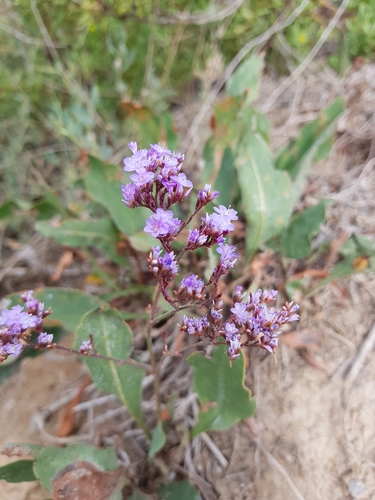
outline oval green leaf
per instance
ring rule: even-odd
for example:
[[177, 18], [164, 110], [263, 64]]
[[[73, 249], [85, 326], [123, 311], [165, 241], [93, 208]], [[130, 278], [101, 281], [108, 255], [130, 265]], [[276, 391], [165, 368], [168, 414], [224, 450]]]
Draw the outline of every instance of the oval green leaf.
[[116, 250], [119, 240], [119, 233], [110, 219], [102, 219], [97, 221], [88, 221], [66, 220], [58, 226], [52, 224], [48, 221], [41, 221], [36, 223], [36, 229], [45, 236], [52, 238], [60, 244], [72, 247], [95, 247], [99, 249], [109, 256], [112, 260], [122, 266], [126, 266], [128, 262], [125, 256], [118, 255]]
[[201, 500], [201, 496], [198, 490], [191, 484], [187, 481], [182, 481], [180, 482], [175, 482], [165, 485], [163, 485], [160, 491], [160, 500]]
[[188, 363], [194, 367], [193, 383], [201, 404], [212, 402], [217, 404], [207, 412], [200, 412], [199, 419], [197, 426], [198, 432], [193, 428], [192, 435], [209, 430], [222, 430], [230, 427], [239, 421], [249, 417], [254, 414], [256, 407], [255, 400], [251, 396], [251, 391], [244, 387], [245, 368], [243, 354], [230, 365], [226, 346], [217, 346], [214, 350], [211, 360], [200, 353], [194, 353], [187, 358]]
[[236, 163], [241, 194], [241, 203], [247, 219], [246, 250], [248, 258], [252, 256], [256, 249], [266, 240], [279, 233], [286, 224], [292, 211], [294, 199], [291, 181], [287, 174], [276, 170], [273, 165], [268, 145], [260, 135], [256, 134], [244, 139], [239, 147]]
[[4, 480], [10, 483], [27, 482], [36, 480], [37, 478], [34, 473], [33, 466], [35, 461], [31, 460], [20, 460], [15, 462], [8, 464], [0, 468], [0, 480]]
[[[83, 318], [76, 332], [76, 340], [75, 347], [78, 349], [82, 342], [89, 339], [92, 334], [95, 348], [99, 354], [123, 360], [129, 358], [132, 351], [133, 335], [131, 330], [118, 311], [108, 306], [103, 306], [102, 308], [89, 311]], [[141, 409], [142, 383], [145, 374], [144, 370], [137, 367], [124, 364], [120, 365], [116, 362], [103, 359], [93, 358], [89, 356], [84, 358], [95, 383], [99, 389], [115, 394], [133, 416], [141, 428], [145, 429]]]
[[152, 433], [152, 437], [149, 451], [148, 455], [150, 459], [164, 447], [166, 441], [166, 437], [165, 433], [161, 424], [157, 424], [157, 426], [153, 429]]
[[113, 165], [107, 164], [96, 158], [90, 156], [90, 170], [84, 179], [85, 185], [88, 192], [92, 199], [106, 208], [111, 215], [116, 225], [120, 231], [127, 235], [132, 235], [144, 228], [149, 212], [146, 208], [138, 208], [136, 212], [132, 209], [128, 208], [122, 201], [121, 187], [122, 173], [120, 167]]
[[36, 476], [47, 490], [52, 491], [52, 481], [60, 471], [69, 465], [77, 461], [87, 461], [92, 463], [107, 471], [118, 469], [117, 458], [114, 448], [110, 447], [103, 449], [99, 449], [92, 446], [80, 444], [74, 444], [64, 448], [50, 447], [43, 447], [35, 450], [33, 453], [35, 457], [34, 470]]

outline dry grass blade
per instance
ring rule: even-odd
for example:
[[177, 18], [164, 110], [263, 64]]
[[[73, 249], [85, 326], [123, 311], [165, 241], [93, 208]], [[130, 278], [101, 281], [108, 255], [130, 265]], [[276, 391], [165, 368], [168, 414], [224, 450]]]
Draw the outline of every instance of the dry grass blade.
[[344, 374], [345, 378], [350, 382], [352, 382], [356, 379], [366, 360], [375, 346], [375, 323], [371, 329], [367, 336], [363, 342], [359, 347], [353, 358], [349, 363], [349, 365]]
[[221, 21], [235, 13], [241, 6], [244, 2], [244, 0], [228, 0], [219, 8], [210, 5], [206, 10], [195, 13], [183, 12], [177, 13], [172, 16], [156, 17], [151, 22], [158, 24], [169, 24], [192, 25], [197, 25], [201, 26], [210, 23]]
[[311, 63], [327, 40], [332, 31], [336, 26], [346, 9], [349, 2], [349, 0], [343, 0], [339, 8], [314, 47], [303, 61], [295, 70], [282, 84], [277, 87], [262, 108], [262, 112], [265, 113], [270, 110], [279, 96], [300, 76]]
[[187, 135], [188, 141], [186, 148], [187, 149], [191, 146], [198, 131], [200, 125], [202, 121], [211, 108], [222, 87], [228, 80], [241, 62], [251, 50], [267, 41], [276, 33], [293, 23], [296, 18], [300, 15], [310, 2], [310, 0], [303, 0], [299, 6], [284, 20], [282, 16], [267, 30], [262, 34], [249, 41], [238, 53], [232, 60], [218, 80], [217, 82], [205, 100], [199, 111], [195, 117], [190, 127]]

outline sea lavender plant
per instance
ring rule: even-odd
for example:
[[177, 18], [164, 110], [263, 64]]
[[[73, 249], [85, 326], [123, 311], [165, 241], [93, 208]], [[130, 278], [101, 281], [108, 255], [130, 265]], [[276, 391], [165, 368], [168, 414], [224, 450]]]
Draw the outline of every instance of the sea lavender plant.
[[[168, 400], [162, 386], [162, 364], [155, 353], [151, 334], [152, 328], [161, 321], [186, 308], [195, 310], [195, 316], [183, 316], [179, 330], [196, 337], [201, 345], [223, 345], [208, 359], [196, 352], [186, 359], [194, 369], [193, 384], [200, 403], [211, 402], [215, 404], [207, 411], [199, 411], [197, 424], [190, 431], [191, 438], [205, 430], [227, 428], [242, 419], [250, 417], [255, 412], [255, 403], [249, 390], [244, 387], [244, 360], [240, 356], [242, 347], [248, 346], [260, 348], [273, 353], [277, 345], [281, 327], [285, 324], [298, 319], [297, 305], [286, 303], [279, 311], [268, 306], [276, 300], [277, 291], [259, 291], [246, 293], [239, 285], [234, 292], [231, 307], [224, 309], [219, 280], [235, 266], [238, 256], [235, 247], [227, 241], [238, 217], [235, 209], [221, 205], [214, 207], [212, 211], [198, 217], [198, 212], [220, 195], [207, 184], [194, 195], [192, 183], [182, 171], [183, 155], [175, 153], [160, 145], [152, 145], [149, 150], [139, 148], [134, 141], [129, 146], [133, 155], [125, 160], [125, 170], [131, 173], [130, 178], [132, 182], [122, 186], [123, 201], [129, 208], [146, 207], [152, 211], [143, 230], [159, 240], [160, 244], [151, 249], [148, 259], [149, 267], [157, 281], [155, 296], [148, 308], [150, 318], [145, 333], [151, 363], [146, 363], [130, 358], [133, 336], [129, 327], [123, 320], [119, 312], [100, 301], [94, 309], [91, 300], [76, 329], [75, 350], [55, 343], [52, 334], [44, 332], [43, 321], [52, 311], [35, 298], [31, 290], [21, 295], [25, 307], [18, 305], [0, 312], [0, 363], [12, 354], [15, 358], [25, 347], [61, 349], [87, 357], [87, 364], [97, 388], [115, 394], [127, 408], [129, 413], [150, 442], [148, 454], [150, 460], [167, 445], [167, 431], [172, 423], [162, 410]], [[215, 246], [218, 255], [217, 263], [209, 277], [194, 273], [185, 274], [181, 257], [200, 249], [207, 249]], [[144, 419], [141, 402], [143, 378], [148, 372], [153, 379], [156, 408]], [[187, 196], [194, 196], [193, 209], [182, 222], [171, 209], [180, 202], [182, 214]], [[159, 300], [161, 294], [172, 308], [157, 317]], [[39, 480], [47, 464], [37, 455], [35, 472]], [[79, 450], [72, 449], [72, 461], [78, 456], [87, 461], [87, 448]], [[230, 361], [223, 366], [222, 360], [226, 349]], [[171, 355], [166, 344], [162, 355]], [[89, 452], [95, 458], [97, 450], [90, 448]], [[33, 330], [37, 334], [35, 342], [32, 336]], [[185, 242], [182, 248], [180, 243], [184, 236]]]
[[[158, 280], [158, 291], [175, 310], [188, 306], [198, 306], [207, 310], [206, 314], [200, 317], [184, 316], [180, 330], [217, 344], [225, 342], [228, 346], [228, 355], [231, 361], [239, 357], [242, 346], [258, 347], [272, 353], [278, 344], [278, 337], [284, 324], [298, 319], [298, 306], [292, 303], [286, 303], [280, 311], [266, 306], [276, 300], [277, 291], [266, 292], [261, 290], [246, 295], [240, 286], [235, 291], [230, 316], [225, 319], [222, 312], [223, 304], [218, 284], [221, 277], [229, 272], [236, 262], [238, 255], [234, 246], [225, 241], [229, 233], [234, 230], [233, 222], [238, 219], [236, 210], [220, 205], [214, 208], [213, 213], [206, 213], [201, 219], [199, 226], [189, 230], [186, 245], [177, 255], [172, 248], [172, 243], [186, 226], [192, 222], [197, 213], [209, 203], [219, 196], [219, 191], [212, 191], [209, 183], [197, 193], [194, 210], [189, 214], [184, 222], [175, 217], [171, 208], [174, 204], [182, 202], [192, 192], [193, 184], [181, 170], [184, 158], [181, 154], [175, 153], [160, 145], [151, 145], [149, 149], [138, 149], [137, 142], [131, 142], [129, 147], [133, 154], [125, 160], [124, 171], [135, 172], [129, 177], [133, 182], [122, 186], [123, 201], [129, 208], [146, 207], [154, 213], [147, 220], [144, 231], [159, 239], [161, 245], [153, 248], [148, 259], [150, 269]], [[206, 284], [199, 276], [194, 274], [184, 277], [174, 295], [170, 294], [169, 288], [178, 274], [181, 257], [187, 252], [202, 247], [208, 248], [215, 245], [220, 258]], [[156, 300], [151, 313], [151, 324], [154, 320]]]
[[[176, 217], [170, 207], [192, 196], [193, 184], [182, 171], [184, 155], [173, 152], [159, 144], [151, 145], [149, 149], [139, 149], [136, 141], [129, 144], [132, 155], [124, 160], [124, 170], [133, 173], [129, 176], [132, 182], [122, 186], [123, 201], [129, 208], [146, 207], [153, 212], [146, 222], [144, 231], [160, 241], [160, 245], [152, 248], [148, 260], [150, 269], [157, 279], [157, 290], [154, 301], [150, 306], [150, 322], [147, 330], [148, 346], [152, 352], [150, 332], [156, 321], [156, 309], [160, 293], [176, 312], [187, 307], [205, 309], [205, 313], [195, 317], [184, 316], [179, 329], [213, 344], [227, 344], [230, 361], [237, 359], [243, 346], [258, 347], [272, 353], [278, 344], [278, 337], [284, 324], [298, 319], [298, 306], [287, 302], [280, 311], [266, 306], [276, 300], [277, 291], [266, 292], [259, 289], [256, 293], [243, 293], [242, 287], [237, 287], [233, 297], [233, 305], [230, 309], [230, 314], [224, 317], [219, 280], [233, 268], [238, 258], [235, 247], [227, 242], [228, 234], [235, 229], [233, 222], [239, 218], [235, 209], [221, 205], [214, 207], [213, 212], [200, 217], [200, 223], [188, 232], [185, 246], [176, 254], [172, 247], [173, 243], [180, 234], [194, 219], [198, 212], [219, 196], [219, 191], [212, 191], [209, 183], [197, 192], [193, 211], [182, 221]], [[44, 304], [35, 299], [31, 290], [21, 295], [27, 309], [18, 305], [0, 312], [0, 363], [10, 355], [17, 357], [26, 346], [40, 349], [58, 347], [53, 342], [53, 335], [43, 332], [43, 319], [52, 312], [44, 309]], [[220, 258], [206, 282], [196, 274], [186, 275], [172, 295], [170, 289], [180, 271], [180, 262], [183, 255], [199, 248], [209, 248], [215, 246]], [[91, 340], [86, 339], [74, 353], [104, 358], [96, 352]], [[31, 331], [38, 332], [36, 343], [31, 342]], [[151, 353], [152, 366], [156, 365]]]

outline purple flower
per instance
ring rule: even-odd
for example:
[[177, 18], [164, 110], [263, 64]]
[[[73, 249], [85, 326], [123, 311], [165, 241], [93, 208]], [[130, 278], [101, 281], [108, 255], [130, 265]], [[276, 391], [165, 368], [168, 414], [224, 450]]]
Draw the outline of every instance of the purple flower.
[[210, 314], [212, 321], [217, 322], [221, 320], [223, 316], [220, 309], [212, 308], [210, 312]]
[[233, 361], [239, 357], [240, 356], [241, 346], [240, 335], [237, 335], [230, 339], [229, 342], [230, 347], [228, 349], [228, 355], [231, 361]]
[[7, 343], [3, 346], [2, 347], [7, 356], [12, 355], [13, 357], [17, 357], [23, 349], [24, 347], [25, 346], [21, 343], [17, 341], [19, 340], [14, 339], [14, 343]]
[[134, 184], [130, 183], [131, 184], [122, 185], [121, 188], [123, 199], [122, 201], [130, 208], [134, 208], [140, 205], [138, 203], [137, 200], [137, 196], [139, 192], [139, 188]]
[[197, 196], [198, 200], [197, 203], [198, 203], [203, 206], [219, 196], [220, 193], [217, 191], [215, 191], [211, 193], [211, 184], [205, 184], [204, 189], [203, 189], [199, 191]]
[[159, 259], [160, 269], [160, 271], [164, 273], [165, 274], [176, 276], [178, 272], [178, 264], [175, 258], [175, 256], [174, 252], [169, 252], [171, 253], [166, 253], [164, 256]]
[[138, 148], [137, 142], [133, 141], [128, 144], [129, 149], [132, 151], [133, 155], [137, 152]]
[[44, 332], [40, 333], [42, 334], [39, 334], [37, 341], [40, 346], [47, 346], [52, 344], [53, 340], [53, 334], [48, 334]]
[[178, 290], [177, 295], [181, 301], [183, 300], [185, 293], [189, 299], [204, 299], [204, 289], [205, 285], [203, 281], [199, 279], [197, 275], [192, 274], [192, 275], [185, 277], [181, 282]]
[[161, 237], [169, 235], [177, 232], [182, 222], [178, 219], [173, 217], [173, 212], [169, 210], [165, 210], [158, 208], [155, 213], [146, 221], [146, 225], [143, 231], [150, 233], [154, 237]]
[[167, 155], [172, 155], [172, 152], [164, 146], [163, 146], [160, 144], [152, 144], [154, 145], [150, 145], [150, 152], [156, 154], [159, 158], [164, 156]]
[[[167, 188], [169, 196], [175, 196], [177, 202], [177, 198], [180, 200], [185, 197], [189, 194], [193, 186], [192, 182], [187, 179], [185, 173], [179, 173], [176, 175], [171, 175], [169, 179], [163, 179], [162, 184]], [[187, 188], [187, 190], [184, 194], [184, 188]]]
[[15, 331], [19, 331], [34, 327], [41, 323], [41, 319], [36, 316], [23, 311], [23, 306], [18, 305], [9, 310], [3, 310], [0, 315], [0, 325], [4, 325], [7, 326]]
[[225, 331], [225, 335], [228, 340], [238, 333], [238, 329], [235, 325], [235, 324], [231, 322], [227, 322], [224, 327]]
[[230, 222], [233, 220], [238, 220], [237, 213], [234, 209], [227, 208], [222, 205], [218, 207], [213, 207], [216, 213], [211, 215], [211, 223], [215, 229], [220, 229], [222, 233], [234, 230], [234, 225]]
[[[125, 158], [124, 163], [124, 171], [134, 171], [138, 172], [139, 170], [147, 168], [150, 164], [150, 160], [148, 158], [148, 150], [136, 150], [131, 157]], [[131, 144], [134, 149], [134, 142], [129, 144], [130, 149], [132, 149], [130, 146]]]
[[21, 299], [25, 302], [26, 307], [28, 310], [28, 312], [35, 312], [38, 306], [39, 301], [33, 297], [33, 290], [28, 290], [28, 291], [20, 295]]
[[238, 324], [245, 324], [247, 321], [251, 316], [249, 312], [248, 312], [246, 308], [246, 304], [237, 302], [238, 303], [235, 303], [233, 308], [231, 308], [231, 311], [234, 317], [234, 321]]
[[228, 217], [231, 220], [236, 220], [238, 219], [237, 212], [236, 210], [229, 208], [231, 207], [227, 208], [225, 206], [221, 205], [218, 206], [220, 207], [214, 207], [214, 211], [221, 217], [226, 216], [224, 217]]
[[153, 182], [154, 178], [154, 173], [151, 171], [149, 171], [142, 167], [137, 170], [137, 173], [131, 175], [130, 178], [134, 183], [137, 187], [142, 187], [149, 184], [149, 183]]
[[189, 230], [188, 242], [195, 248], [202, 246], [206, 243], [208, 239], [208, 235], [201, 235], [199, 230], [197, 229], [192, 229], [194, 230]]
[[183, 319], [183, 325], [179, 327], [181, 330], [186, 332], [191, 335], [195, 335], [199, 337], [201, 336], [203, 332], [203, 328], [206, 327], [207, 321], [205, 317], [201, 319], [193, 317], [184, 316]]
[[166, 253], [162, 258], [161, 256], [162, 250], [157, 246], [152, 249], [148, 258], [148, 261], [150, 269], [159, 280], [159, 284], [164, 288], [178, 273], [178, 264], [174, 252]]
[[226, 273], [230, 268], [234, 267], [238, 257], [238, 255], [235, 250], [235, 246], [226, 244], [224, 243], [220, 243], [217, 248], [217, 252], [221, 255], [217, 268], [219, 268], [221, 273], [222, 274]]
[[79, 349], [79, 352], [86, 355], [90, 352], [89, 351], [93, 349], [93, 347], [90, 340], [83, 340]]

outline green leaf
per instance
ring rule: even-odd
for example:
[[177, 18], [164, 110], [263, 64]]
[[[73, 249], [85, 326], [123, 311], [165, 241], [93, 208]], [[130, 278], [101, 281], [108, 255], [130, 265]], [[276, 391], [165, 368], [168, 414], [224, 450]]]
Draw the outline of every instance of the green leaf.
[[148, 233], [143, 232], [145, 231], [140, 231], [129, 237], [129, 240], [133, 248], [140, 252], [149, 252], [151, 248], [157, 246], [159, 242]]
[[216, 406], [205, 411], [199, 412], [198, 417], [198, 421], [190, 433], [191, 439], [202, 432], [209, 431], [212, 427], [215, 420], [219, 417], [220, 413], [220, 408]]
[[[199, 419], [200, 433], [204, 430], [222, 430], [230, 427], [239, 421], [249, 417], [254, 414], [256, 407], [254, 398], [251, 397], [251, 392], [244, 386], [245, 368], [243, 354], [230, 364], [227, 354], [227, 346], [218, 346], [214, 349], [213, 356], [210, 360], [200, 353], [194, 353], [187, 358], [188, 363], [194, 367], [193, 383], [201, 404], [212, 402], [217, 404], [217, 406], [209, 410], [209, 415], [204, 415], [200, 412]], [[197, 435], [195, 427], [192, 431], [192, 435]], [[206, 424], [206, 428], [203, 428], [202, 422]]]
[[198, 490], [192, 485], [187, 481], [183, 481], [179, 482], [175, 482], [165, 485], [161, 486], [159, 500], [201, 500], [201, 496]]
[[246, 104], [249, 104], [257, 98], [258, 93], [260, 73], [263, 65], [263, 58], [259, 56], [250, 56], [246, 61], [242, 63], [229, 80], [226, 86], [226, 90], [229, 95], [233, 97], [246, 95]]
[[287, 173], [275, 170], [272, 162], [269, 148], [263, 139], [258, 135], [252, 135], [241, 142], [236, 161], [242, 206], [247, 219], [246, 250], [249, 259], [262, 243], [280, 232], [289, 219], [293, 205], [292, 186]]
[[281, 250], [284, 255], [290, 258], [297, 259], [308, 257], [311, 253], [311, 239], [319, 233], [320, 224], [324, 221], [325, 215], [325, 202], [322, 201], [314, 207], [308, 207], [302, 212], [292, 217], [290, 224], [281, 234], [280, 240]]
[[63, 222], [58, 226], [54, 225], [47, 221], [41, 221], [36, 223], [36, 229], [41, 232], [44, 236], [52, 238], [60, 244], [72, 247], [95, 247], [101, 250], [105, 253], [115, 262], [122, 266], [127, 266], [128, 262], [125, 256], [118, 255], [116, 250], [119, 240], [119, 234], [112, 222], [108, 219], [102, 219], [97, 221], [86, 221], [68, 220]]
[[[103, 306], [102, 308], [89, 311], [83, 318], [77, 330], [75, 347], [78, 349], [83, 340], [88, 340], [92, 334], [95, 347], [98, 353], [106, 356], [124, 360], [130, 357], [132, 351], [133, 333], [118, 311], [108, 306]], [[100, 389], [116, 395], [133, 416], [141, 428], [145, 429], [141, 411], [142, 381], [145, 374], [144, 370], [137, 367], [124, 364], [120, 365], [114, 361], [85, 357], [85, 361], [89, 369], [95, 384]]]
[[31, 460], [20, 460], [15, 462], [11, 463], [0, 468], [0, 480], [4, 480], [10, 483], [16, 483], [20, 482], [33, 481], [37, 479], [35, 475], [33, 470], [33, 466], [34, 462]]
[[0, 206], [0, 220], [3, 219], [11, 217], [16, 209], [19, 208], [15, 202], [11, 200], [9, 200], [5, 202]]
[[218, 148], [222, 150], [229, 146], [232, 147], [238, 143], [238, 128], [237, 124], [238, 120], [238, 115], [241, 109], [241, 102], [239, 98], [229, 96], [215, 106], [214, 111], [214, 117], [213, 121], [214, 125], [213, 129], [214, 133], [214, 142], [215, 148]]
[[37, 210], [39, 214], [38, 219], [41, 220], [47, 220], [52, 218], [57, 214], [61, 215], [63, 218], [67, 216], [67, 210], [59, 198], [51, 191], [47, 191], [43, 197], [43, 198], [35, 202], [34, 203], [32, 208]]
[[229, 206], [233, 201], [238, 189], [237, 172], [234, 166], [234, 157], [230, 148], [228, 146], [224, 151], [222, 159], [221, 166], [216, 179], [214, 183], [214, 190], [218, 190], [220, 193], [219, 202], [225, 206]]
[[238, 120], [240, 127], [239, 141], [240, 142], [242, 137], [247, 137], [251, 134], [259, 134], [263, 138], [266, 143], [270, 143], [270, 138], [271, 126], [266, 116], [262, 113], [253, 108], [248, 106], [244, 106], [240, 111], [238, 115]]
[[148, 496], [150, 495], [145, 495], [144, 493], [139, 490], [135, 490], [129, 498], [128, 500], [152, 500], [152, 497]]
[[306, 281], [304, 278], [303, 280], [287, 281], [285, 284], [285, 290], [289, 300], [294, 300], [294, 295], [295, 297], [296, 292], [300, 292], [304, 295], [306, 291], [305, 288], [304, 282]]
[[336, 265], [328, 277], [320, 281], [317, 287], [325, 286], [330, 282], [334, 280], [346, 277], [361, 272], [370, 272], [375, 270], [375, 257], [371, 256], [368, 260], [368, 264], [366, 268], [358, 270], [355, 266], [355, 261], [358, 256], [350, 255], [345, 258], [340, 262]]
[[34, 296], [39, 300], [44, 303], [46, 308], [52, 308], [52, 315], [46, 318], [45, 323], [47, 326], [49, 321], [53, 322], [56, 320], [62, 323], [69, 332], [74, 332], [79, 324], [83, 315], [94, 308], [100, 307], [104, 303], [98, 297], [85, 293], [80, 290], [65, 288], [52, 287], [48, 288], [40, 288], [35, 291]]
[[201, 180], [202, 184], [210, 183], [210, 178], [214, 171], [214, 157], [215, 143], [213, 138], [210, 138], [205, 144], [203, 152], [204, 167], [201, 173]]
[[329, 276], [320, 281], [316, 287], [310, 292], [312, 292], [317, 288], [327, 285], [331, 281], [352, 275], [361, 272], [370, 272], [375, 270], [375, 245], [373, 241], [363, 236], [352, 235], [342, 246], [338, 252], [344, 257], [342, 261], [335, 265]]
[[107, 164], [96, 158], [90, 156], [90, 170], [84, 179], [85, 185], [88, 192], [92, 199], [106, 208], [111, 215], [116, 225], [121, 232], [127, 235], [132, 235], [145, 227], [146, 220], [149, 216], [149, 211], [145, 208], [137, 208], [136, 212], [132, 209], [128, 208], [122, 201], [121, 186], [123, 177], [121, 168], [113, 165]]
[[173, 151], [176, 151], [178, 146], [178, 136], [176, 132], [174, 127], [173, 116], [169, 113], [163, 113], [162, 118], [163, 123], [165, 130], [166, 139], [166, 143], [169, 149]]
[[345, 108], [345, 102], [342, 98], [338, 98], [330, 107], [322, 111], [317, 119], [302, 128], [298, 137], [292, 141], [280, 151], [275, 161], [276, 169], [288, 172], [293, 180], [294, 201], [298, 200], [303, 190], [307, 175], [314, 161], [316, 161], [317, 155], [321, 160], [323, 151], [326, 155], [329, 151], [329, 139], [334, 132], [337, 120]]
[[35, 458], [34, 469], [35, 474], [45, 488], [50, 491], [52, 490], [52, 481], [60, 471], [69, 465], [77, 461], [85, 461], [90, 462], [107, 471], [114, 470], [118, 468], [116, 453], [113, 447], [109, 447], [104, 449], [99, 449], [92, 446], [79, 444], [74, 444], [64, 448], [50, 447], [43, 447], [34, 451], [33, 454]]
[[153, 429], [152, 433], [152, 437], [150, 447], [148, 454], [149, 458], [153, 458], [157, 452], [158, 453], [164, 446], [166, 441], [166, 437], [165, 433], [161, 424], [157, 424], [157, 426]]

